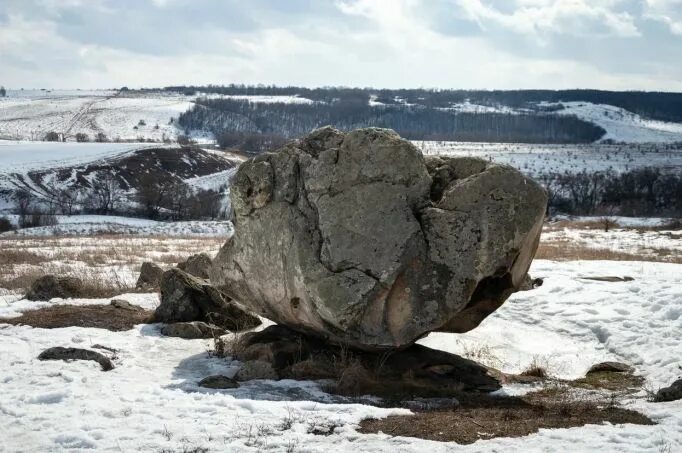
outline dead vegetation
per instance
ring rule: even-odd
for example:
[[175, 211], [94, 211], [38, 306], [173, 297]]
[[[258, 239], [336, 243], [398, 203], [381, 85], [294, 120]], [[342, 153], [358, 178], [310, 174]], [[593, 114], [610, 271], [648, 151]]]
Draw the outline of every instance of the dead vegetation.
[[568, 385], [551, 387], [519, 397], [506, 397], [477, 394], [457, 394], [460, 405], [451, 409], [420, 412], [407, 416], [392, 416], [382, 419], [367, 419], [362, 422], [359, 431], [363, 433], [383, 433], [395, 436], [415, 437], [429, 440], [470, 444], [479, 440], [501, 437], [519, 437], [534, 433], [541, 429], [578, 427], [588, 424], [600, 424], [606, 422], [617, 424], [629, 423], [643, 425], [654, 425], [653, 421], [641, 413], [620, 407], [615, 399], [608, 397], [596, 398], [584, 393], [576, 392]]
[[28, 311], [17, 317], [4, 319], [0, 319], [0, 324], [27, 325], [32, 327], [49, 329], [56, 328], [73, 327], [98, 328], [113, 331], [121, 331], [130, 330], [136, 325], [150, 322], [151, 316], [153, 312], [145, 310], [126, 310], [107, 305], [84, 305], [80, 306], [68, 305], [54, 305], [47, 307]]
[[559, 261], [580, 260], [599, 260], [622, 261], [640, 261], [663, 262], [682, 264], [682, 253], [667, 249], [647, 249], [647, 253], [631, 253], [599, 248], [594, 248], [583, 245], [576, 244], [572, 244], [567, 241], [552, 241], [550, 242], [541, 242], [536, 253], [535, 259], [543, 259]]

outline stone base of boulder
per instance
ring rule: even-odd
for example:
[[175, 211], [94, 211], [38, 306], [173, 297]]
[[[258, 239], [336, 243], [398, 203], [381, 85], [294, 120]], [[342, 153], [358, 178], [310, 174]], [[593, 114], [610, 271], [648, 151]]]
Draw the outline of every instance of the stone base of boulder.
[[[431, 397], [450, 397], [460, 392], [491, 392], [502, 388], [493, 371], [477, 363], [459, 356], [420, 345], [413, 345], [404, 349], [382, 353], [355, 350], [331, 344], [319, 338], [307, 336], [277, 324], [258, 332], [247, 333], [233, 346], [232, 355], [244, 363], [244, 369], [237, 373], [236, 380], [260, 379], [333, 380], [327, 389], [336, 393], [352, 396], [374, 395], [392, 398]], [[267, 373], [255, 373], [255, 369], [262, 370], [267, 369]]]

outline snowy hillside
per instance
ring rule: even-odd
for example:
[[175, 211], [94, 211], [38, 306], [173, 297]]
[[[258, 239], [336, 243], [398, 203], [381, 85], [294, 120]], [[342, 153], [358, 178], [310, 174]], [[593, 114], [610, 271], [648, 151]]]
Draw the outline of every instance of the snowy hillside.
[[682, 173], [682, 147], [664, 144], [644, 144], [614, 145], [605, 144], [573, 145], [498, 144], [488, 143], [430, 141], [412, 141], [425, 155], [440, 155], [477, 157], [496, 162], [510, 165], [531, 176], [537, 177], [551, 173], [562, 173], [593, 172], [611, 170], [618, 173], [647, 167], [655, 167], [665, 172]]
[[665, 122], [646, 119], [638, 115], [621, 108], [608, 105], [587, 103], [588, 102], [567, 102], [562, 104], [565, 108], [556, 112], [560, 114], [576, 115], [580, 118], [598, 125], [608, 131], [602, 140], [612, 140], [620, 142], [635, 143], [657, 142], [661, 143], [682, 141], [682, 123]]
[[96, 91], [63, 91], [57, 90], [49, 92], [32, 90], [20, 91], [9, 90], [6, 98], [0, 98], [0, 138], [20, 140], [42, 140], [47, 132], [55, 132], [75, 141], [76, 133], [85, 133], [92, 141], [98, 133], [104, 133], [108, 139], [134, 140], [141, 139], [159, 141], [166, 139], [174, 140], [181, 131], [175, 127], [174, 122], [178, 115], [191, 107], [192, 103], [185, 96], [153, 94], [148, 95], [119, 93], [108, 90]]

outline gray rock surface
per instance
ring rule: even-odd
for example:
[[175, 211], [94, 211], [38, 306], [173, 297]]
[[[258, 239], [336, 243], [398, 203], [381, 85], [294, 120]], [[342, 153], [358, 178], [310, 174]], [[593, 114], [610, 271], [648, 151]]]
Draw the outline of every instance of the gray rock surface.
[[135, 311], [144, 311], [144, 308], [137, 305], [132, 304], [126, 300], [120, 299], [112, 299], [109, 304], [114, 307], [122, 310]]
[[183, 322], [168, 324], [161, 328], [161, 334], [165, 336], [182, 338], [185, 339], [196, 339], [215, 338], [227, 333], [225, 330], [213, 325], [198, 321], [191, 322]]
[[238, 381], [248, 381], [258, 379], [278, 379], [278, 375], [270, 363], [268, 362], [257, 360], [251, 360], [243, 363], [241, 367], [235, 375], [235, 379]]
[[633, 371], [633, 369], [630, 365], [620, 362], [610, 361], [602, 362], [592, 365], [586, 374], [596, 373], [601, 372], [608, 372], [629, 373]]
[[657, 402], [666, 402], [671, 401], [682, 400], [682, 378], [680, 378], [675, 381], [668, 387], [661, 388], [657, 392], [654, 399]]
[[191, 256], [185, 261], [177, 265], [178, 268], [198, 278], [207, 279], [209, 278], [209, 273], [212, 263], [210, 256], [205, 253], [200, 253]]
[[425, 157], [410, 143], [389, 130], [371, 128], [345, 133], [324, 127], [274, 153], [261, 154], [241, 165], [231, 187], [236, 234], [221, 249], [211, 270], [211, 281], [229, 296], [265, 317], [292, 328], [364, 349], [388, 349], [405, 346], [431, 331], [465, 332], [474, 328], [522, 284], [538, 245], [547, 199], [544, 189], [514, 169], [475, 158]]
[[150, 262], [143, 262], [138, 279], [135, 286], [139, 289], [149, 289], [151, 290], [158, 289], [160, 284], [161, 278], [164, 272], [162, 268], [154, 263]]
[[239, 331], [249, 329], [260, 325], [260, 320], [246, 311], [243, 307], [226, 297], [218, 290], [206, 282], [179, 269], [170, 269], [163, 274], [161, 281], [161, 301], [154, 314], [154, 322], [170, 323], [200, 321], [208, 323], [230, 331]]
[[62, 360], [66, 361], [75, 360], [91, 360], [99, 363], [103, 371], [109, 371], [114, 368], [113, 364], [109, 358], [98, 352], [86, 349], [66, 347], [52, 347], [42, 352], [38, 357], [39, 360]]
[[214, 376], [209, 376], [201, 380], [198, 384], [198, 386], [206, 388], [215, 389], [230, 389], [237, 388], [241, 385], [235, 380], [226, 376], [220, 375], [212, 375]]
[[26, 295], [26, 299], [33, 301], [48, 301], [54, 298], [74, 298], [83, 296], [83, 285], [80, 279], [73, 277], [59, 277], [52, 275], [46, 275], [34, 281]]

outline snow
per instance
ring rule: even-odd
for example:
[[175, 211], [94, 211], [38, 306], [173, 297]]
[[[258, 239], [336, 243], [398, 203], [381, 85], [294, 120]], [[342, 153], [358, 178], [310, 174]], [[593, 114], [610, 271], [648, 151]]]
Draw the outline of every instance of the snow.
[[[104, 90], [79, 91], [60, 90], [49, 93], [35, 90], [15, 91], [10, 90], [6, 98], [0, 98], [0, 138], [26, 140], [42, 140], [46, 133], [52, 131], [64, 134], [73, 141], [76, 133], [86, 133], [92, 141], [98, 132], [104, 132], [109, 139], [135, 140], [139, 138], [161, 141], [164, 137], [173, 140], [181, 131], [176, 128], [174, 120], [183, 112], [188, 110], [193, 104], [184, 96], [160, 93], [140, 94], [128, 94]], [[144, 120], [145, 126], [139, 123]]]
[[70, 216], [56, 215], [58, 225], [22, 229], [0, 234], [0, 237], [39, 236], [57, 236], [107, 234], [145, 235], [168, 236], [222, 236], [227, 237], [232, 235], [233, 227], [231, 221], [188, 221], [166, 222], [145, 219], [116, 216], [88, 215], [76, 215]]
[[91, 143], [4, 141], [0, 140], [0, 174], [14, 172], [24, 172], [35, 170], [60, 168], [83, 164], [103, 159], [117, 158], [141, 149], [167, 147], [167, 145], [142, 143]]
[[[234, 375], [239, 363], [208, 357], [206, 340], [184, 340], [159, 336], [157, 325], [149, 325], [122, 332], [77, 328], [44, 330], [21, 326], [0, 326], [0, 422], [4, 434], [0, 446], [8, 451], [60, 451], [71, 448], [104, 451], [155, 451], [202, 447], [217, 451], [367, 451], [371, 452], [554, 451], [675, 451], [682, 447], [682, 402], [648, 403], [640, 396], [626, 404], [651, 416], [659, 424], [648, 426], [602, 424], [569, 429], [544, 429], [527, 437], [486, 440], [468, 446], [381, 435], [361, 435], [354, 430], [362, 418], [410, 413], [403, 409], [382, 409], [352, 402], [324, 393], [321, 384], [289, 381], [252, 381], [235, 390], [216, 391], [197, 388], [197, 381], [211, 374]], [[560, 263], [536, 259], [531, 269], [532, 276], [545, 278], [544, 285], [532, 291], [517, 293], [476, 330], [462, 335], [435, 333], [422, 340], [423, 344], [487, 360], [497, 358], [496, 365], [506, 372], [518, 372], [534, 360], [547, 362], [551, 373], [568, 378], [581, 376], [594, 362], [612, 359], [631, 363], [654, 388], [668, 384], [680, 374], [679, 363], [682, 347], [682, 264], [586, 261]], [[54, 346], [88, 347], [97, 343], [118, 349], [114, 371], [102, 372], [95, 362], [42, 362], [35, 359], [42, 350]], [[581, 275], [633, 275], [633, 282], [608, 283], [580, 280]], [[0, 316], [29, 308], [32, 303], [17, 301], [0, 310]], [[313, 425], [337, 426], [330, 436], [321, 436], [308, 433]], [[136, 302], [152, 308], [156, 300], [154, 295], [138, 295]], [[504, 387], [505, 394], [524, 393], [523, 385]]]
[[553, 173], [576, 173], [584, 171], [589, 173], [603, 171], [624, 172], [647, 167], [655, 167], [664, 172], [682, 173], [682, 146], [657, 144], [637, 145], [615, 145], [603, 144], [569, 145], [516, 144], [436, 141], [412, 141], [425, 155], [467, 156], [480, 158], [499, 163], [510, 165], [531, 176], [537, 177]]
[[665, 122], [647, 119], [624, 109], [609, 105], [584, 102], [561, 102], [565, 109], [557, 111], [558, 114], [572, 115], [600, 126], [608, 132], [600, 139], [605, 140], [611, 139], [620, 142], [634, 143], [669, 142], [682, 142], [682, 123]]
[[312, 104], [316, 101], [296, 95], [226, 95], [215, 93], [200, 93], [199, 96], [203, 98], [212, 99], [222, 99], [243, 100], [252, 103], [267, 103], [271, 104], [275, 103], [292, 104]]

